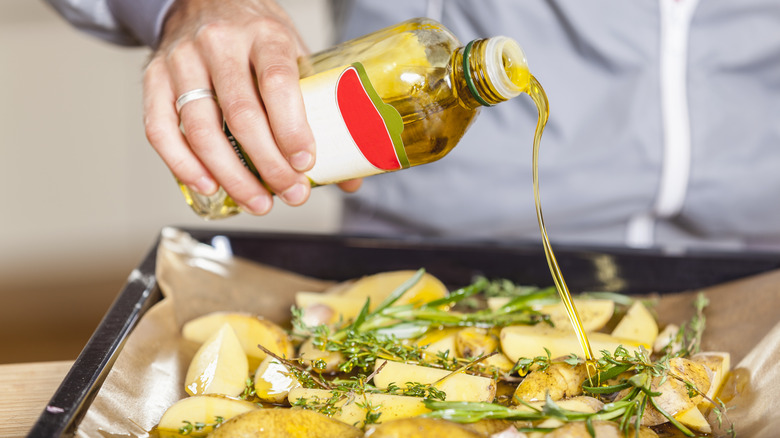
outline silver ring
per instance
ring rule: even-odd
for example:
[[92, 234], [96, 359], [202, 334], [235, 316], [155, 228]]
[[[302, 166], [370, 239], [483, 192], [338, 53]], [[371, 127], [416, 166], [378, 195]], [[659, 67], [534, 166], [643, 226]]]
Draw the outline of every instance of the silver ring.
[[184, 93], [177, 98], [175, 105], [177, 113], [180, 113], [182, 107], [186, 104], [193, 101], [204, 98], [211, 98], [216, 99], [216, 96], [213, 90], [204, 88], [196, 89]]

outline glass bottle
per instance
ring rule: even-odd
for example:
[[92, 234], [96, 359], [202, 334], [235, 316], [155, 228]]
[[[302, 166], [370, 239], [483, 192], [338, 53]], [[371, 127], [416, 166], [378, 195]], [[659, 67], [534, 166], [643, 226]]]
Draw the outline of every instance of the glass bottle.
[[[315, 136], [316, 148], [315, 167], [306, 174], [314, 187], [433, 162], [441, 158], [455, 147], [483, 106], [491, 106], [517, 96], [529, 88], [530, 76], [523, 50], [514, 40], [501, 36], [474, 40], [464, 45], [439, 22], [419, 17], [343, 43], [300, 60], [301, 87], [309, 123]], [[241, 212], [238, 206], [221, 188], [213, 196], [202, 196], [179, 184], [187, 202], [204, 219], [225, 218]], [[225, 125], [225, 131], [243, 163], [259, 178], [256, 169]]]

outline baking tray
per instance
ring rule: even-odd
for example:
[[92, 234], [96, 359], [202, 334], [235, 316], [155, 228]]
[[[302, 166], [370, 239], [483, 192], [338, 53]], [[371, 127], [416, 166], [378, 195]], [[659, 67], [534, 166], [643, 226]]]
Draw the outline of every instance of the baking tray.
[[[481, 242], [425, 239], [387, 239], [374, 237], [276, 234], [234, 231], [183, 229], [199, 241], [231, 248], [234, 255], [316, 278], [339, 281], [387, 270], [424, 268], [449, 285], [457, 287], [469, 283], [477, 274], [493, 278], [506, 278], [522, 284], [544, 286], [551, 285], [552, 281], [540, 242], [486, 241]], [[734, 253], [690, 252], [683, 254], [670, 254], [659, 251], [566, 246], [554, 246], [558, 262], [572, 291], [613, 291], [627, 294], [670, 293], [700, 288], [780, 268], [780, 253]], [[73, 435], [119, 354], [128, 336], [145, 312], [162, 297], [154, 275], [158, 240], [140, 264], [130, 275], [127, 282], [31, 430], [29, 437], [56, 437]]]

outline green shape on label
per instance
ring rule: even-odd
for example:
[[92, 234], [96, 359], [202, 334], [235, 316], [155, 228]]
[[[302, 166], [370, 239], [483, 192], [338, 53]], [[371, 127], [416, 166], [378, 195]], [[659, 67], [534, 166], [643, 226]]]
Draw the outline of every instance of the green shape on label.
[[350, 65], [355, 68], [367, 94], [380, 114], [384, 121], [395, 149], [397, 156], [402, 168], [408, 168], [410, 165], [403, 143], [401, 135], [404, 129], [403, 120], [399, 112], [392, 106], [384, 102], [376, 91], [367, 74], [363, 65], [359, 61]]

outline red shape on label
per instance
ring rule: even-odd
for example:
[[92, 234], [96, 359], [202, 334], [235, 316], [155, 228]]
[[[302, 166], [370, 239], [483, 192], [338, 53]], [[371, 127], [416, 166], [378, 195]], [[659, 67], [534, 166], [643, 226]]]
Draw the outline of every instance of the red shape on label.
[[402, 166], [397, 156], [393, 142], [384, 120], [365, 89], [355, 68], [351, 67], [342, 73], [336, 86], [336, 94], [338, 106], [346, 126], [355, 143], [363, 155], [371, 164], [380, 169], [389, 171], [400, 169]]

